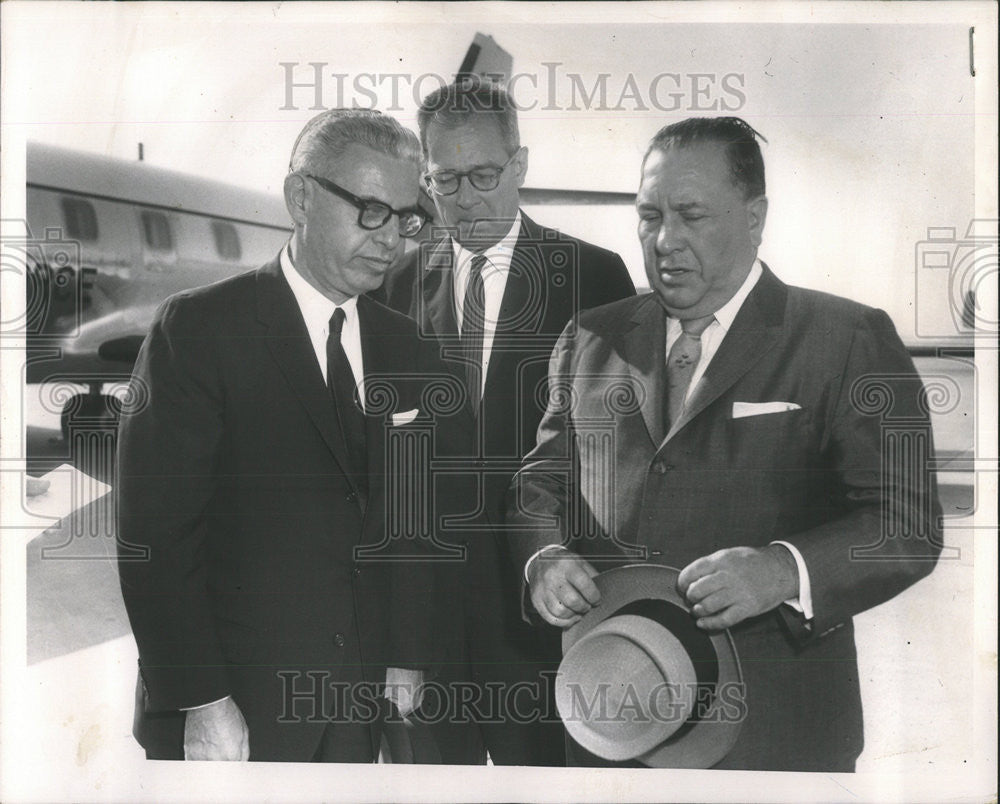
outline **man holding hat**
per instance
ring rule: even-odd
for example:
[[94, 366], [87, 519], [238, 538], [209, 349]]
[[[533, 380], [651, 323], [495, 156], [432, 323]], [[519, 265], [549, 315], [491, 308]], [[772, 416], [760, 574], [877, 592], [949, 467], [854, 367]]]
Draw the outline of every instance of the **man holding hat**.
[[[785, 285], [757, 257], [767, 213], [763, 162], [756, 132], [741, 119], [694, 118], [665, 127], [655, 136], [645, 156], [637, 199], [640, 236], [651, 293], [584, 312], [565, 330], [549, 363], [551, 400], [532, 450], [508, 493], [508, 522], [518, 529], [511, 539], [537, 613], [552, 625], [571, 627], [595, 607], [618, 604], [602, 597], [593, 576], [609, 566], [645, 562], [679, 568], [674, 588], [700, 632], [716, 635], [730, 628], [746, 686], [736, 743], [713, 768], [851, 772], [864, 743], [852, 616], [891, 598], [931, 571], [941, 549], [938, 499], [929, 461], [933, 454], [924, 390], [909, 356], [885, 313], [841, 298]], [[576, 764], [600, 764], [601, 760], [572, 743]], [[623, 678], [621, 666], [607, 669], [610, 682]]]

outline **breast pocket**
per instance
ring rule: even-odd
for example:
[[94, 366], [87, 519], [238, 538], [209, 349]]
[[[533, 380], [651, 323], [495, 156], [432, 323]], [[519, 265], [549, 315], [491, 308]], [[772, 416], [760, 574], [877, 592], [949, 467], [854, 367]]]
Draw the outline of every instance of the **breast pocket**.
[[749, 465], [779, 471], [800, 469], [804, 458], [813, 447], [809, 413], [808, 409], [799, 408], [793, 410], [742, 417], [728, 420], [726, 424], [727, 452], [732, 462], [745, 466]]

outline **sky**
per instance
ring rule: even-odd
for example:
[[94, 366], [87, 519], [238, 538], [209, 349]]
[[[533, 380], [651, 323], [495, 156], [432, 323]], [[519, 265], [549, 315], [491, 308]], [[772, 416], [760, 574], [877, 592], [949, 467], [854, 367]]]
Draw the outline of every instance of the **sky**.
[[[969, 27], [959, 4], [936, 22], [899, 14], [865, 23], [815, 22], [732, 22], [733, 15], [701, 13], [695, 22], [688, 8], [664, 4], [584, 5], [558, 22], [544, 4], [540, 22], [527, 19], [527, 7], [435, 4], [261, 5], [164, 3], [102, 6], [49, 3], [5, 7], [6, 89], [3, 131], [8, 144], [30, 139], [134, 160], [141, 141], [148, 163], [278, 194], [294, 136], [318, 106], [376, 105], [415, 129], [418, 99], [453, 74], [476, 32], [486, 33], [512, 54], [522, 142], [529, 150], [528, 186], [635, 192], [642, 153], [659, 127], [691, 115], [737, 113], [764, 135], [770, 209], [761, 256], [786, 281], [829, 291], [887, 309], [906, 341], [956, 335], [945, 272], [920, 274], [915, 267], [929, 227], [955, 229], [952, 262], [963, 259], [968, 224], [977, 215], [974, 196], [976, 85], [969, 69]], [[643, 272], [633, 213], [626, 208], [531, 210], [540, 221], [621, 252], [637, 281]], [[924, 322], [916, 321], [921, 282], [924, 286]], [[38, 42], [45, 42], [47, 57], [38, 58]]]

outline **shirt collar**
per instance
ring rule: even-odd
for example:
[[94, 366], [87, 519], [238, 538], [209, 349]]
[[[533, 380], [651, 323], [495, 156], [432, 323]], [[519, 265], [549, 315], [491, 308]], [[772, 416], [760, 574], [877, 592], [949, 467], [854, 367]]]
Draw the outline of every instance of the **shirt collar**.
[[352, 322], [356, 313], [357, 295], [338, 305], [316, 289], [298, 272], [291, 260], [289, 245], [287, 243], [280, 253], [280, 263], [282, 271], [293, 293], [308, 327], [321, 321], [325, 327], [337, 306], [345, 311], [345, 321]]
[[762, 267], [759, 259], [755, 259], [752, 267], [740, 288], [727, 303], [714, 312], [714, 316], [716, 320], [725, 331], [729, 330], [746, 299], [762, 276]]
[[[481, 253], [498, 270], [505, 272], [509, 269], [514, 248], [521, 228], [522, 216], [519, 208], [509, 231], [495, 244]], [[455, 259], [455, 265], [461, 269], [471, 265], [471, 261], [475, 254], [461, 245], [452, 236], [451, 241]]]

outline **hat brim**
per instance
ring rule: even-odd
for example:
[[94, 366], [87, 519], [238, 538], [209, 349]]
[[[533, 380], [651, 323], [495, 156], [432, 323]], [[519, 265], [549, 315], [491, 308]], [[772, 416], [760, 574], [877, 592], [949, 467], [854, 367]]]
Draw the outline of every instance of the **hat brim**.
[[[581, 620], [563, 633], [562, 642], [563, 653], [600, 623], [617, 614], [632, 613], [649, 602], [662, 601], [666, 604], [667, 620], [662, 623], [676, 635], [691, 657], [699, 676], [700, 685], [710, 689], [707, 708], [664, 742], [636, 759], [652, 767], [708, 768], [722, 760], [736, 743], [746, 711], [746, 691], [736, 650], [729, 631], [707, 632], [696, 628], [688, 606], [677, 590], [678, 569], [654, 564], [637, 564], [615, 568], [599, 574], [592, 579], [602, 595], [600, 605], [592, 608]], [[642, 614], [659, 619], [655, 604]]]

